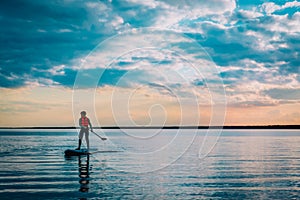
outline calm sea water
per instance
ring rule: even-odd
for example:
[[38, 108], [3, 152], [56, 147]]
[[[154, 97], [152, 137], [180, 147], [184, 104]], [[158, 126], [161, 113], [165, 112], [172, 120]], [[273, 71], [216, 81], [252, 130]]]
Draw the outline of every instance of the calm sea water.
[[[73, 157], [64, 157], [64, 150], [76, 148], [77, 142], [77, 130], [0, 130], [0, 199], [300, 199], [300, 130], [224, 130], [218, 140], [208, 137], [205, 130], [196, 131], [184, 130], [179, 133], [175, 130], [135, 130], [125, 133], [120, 130], [106, 130], [97, 134], [107, 135], [108, 140], [104, 142], [94, 135], [91, 135], [91, 149], [94, 153], [89, 156]], [[198, 158], [204, 151], [206, 156]]]

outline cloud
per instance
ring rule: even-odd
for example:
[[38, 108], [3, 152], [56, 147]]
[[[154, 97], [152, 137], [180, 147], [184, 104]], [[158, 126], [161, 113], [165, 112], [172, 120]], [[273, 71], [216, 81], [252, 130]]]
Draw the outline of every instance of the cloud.
[[[219, 69], [223, 82], [229, 90], [236, 89], [233, 99], [239, 94], [245, 95], [245, 91], [250, 93], [247, 97], [252, 98], [248, 102], [254, 101], [256, 94], [272, 105], [272, 99], [277, 99], [275, 93], [280, 92], [289, 87], [297, 88], [299, 84], [300, 21], [299, 2], [295, 1], [275, 2], [248, 1], [242, 0], [221, 0], [201, 1], [183, 0], [139, 1], [135, 0], [119, 1], [43, 1], [23, 0], [25, 1], [5, 2], [1, 5], [0, 30], [1, 53], [0, 64], [0, 87], [7, 88], [16, 88], [28, 85], [57, 86], [72, 88], [78, 74], [82, 74], [82, 87], [102, 87], [107, 86], [134, 87], [139, 84], [143, 84], [158, 88], [156, 84], [165, 86], [183, 95], [188, 91], [185, 87], [208, 87], [207, 80], [212, 85], [214, 77], [206, 77], [210, 67], [202, 67], [202, 77], [186, 63], [170, 53], [137, 49], [131, 50], [138, 43], [142, 44], [147, 36], [150, 47], [157, 47], [166, 40], [171, 41], [170, 49], [184, 51], [193, 62], [197, 61], [200, 66], [213, 66], [205, 60], [203, 52], [199, 53], [189, 40], [183, 40], [179, 41], [174, 38], [170, 38], [170, 34], [159, 35], [154, 39], [151, 34], [144, 34], [144, 37], [128, 37], [123, 41], [119, 40], [113, 45], [98, 53], [93, 53], [86, 57], [99, 43], [119, 34], [145, 27], [169, 28], [175, 32], [186, 36], [203, 47]], [[245, 86], [254, 84], [258, 88], [257, 93], [240, 88], [239, 83]], [[104, 72], [98, 83], [89, 83], [89, 77]], [[278, 88], [278, 84], [282, 86], [279, 91], [269, 90]], [[133, 52], [123, 52], [126, 48]], [[109, 53], [104, 50], [111, 48]], [[291, 98], [287, 94], [287, 101]]]
[[176, 97], [176, 94], [174, 94], [174, 91], [173, 91], [169, 88], [167, 86], [156, 83], [151, 83], [147, 84], [152, 88], [156, 88], [155, 89], [159, 90], [159, 93], [165, 95], [173, 97]]
[[[278, 14], [282, 13], [279, 11], [287, 11], [286, 9], [292, 8], [299, 9], [300, 5], [300, 2], [296, 1], [291, 2], [287, 1], [284, 5], [279, 5], [273, 2], [269, 2], [263, 3], [261, 7], [262, 11], [269, 15], [274, 13]], [[292, 12], [292, 10], [289, 10], [289, 12]]]
[[45, 103], [47, 102], [39, 103], [38, 101], [34, 102], [22, 101], [18, 101], [14, 100], [16, 101], [11, 101], [8, 103], [1, 103], [0, 113], [1, 112], [8, 113], [12, 112], [13, 113], [20, 113], [35, 112], [41, 110], [49, 110], [54, 107], [59, 105], [56, 104], [58, 103]]
[[272, 98], [282, 100], [297, 100], [299, 103], [300, 99], [300, 88], [289, 88], [291, 89], [286, 88], [282, 89], [283, 88], [275, 88], [273, 89], [272, 89], [264, 91], [264, 93]]
[[[28, 0], [23, 1], [7, 2], [1, 3], [0, 34], [0, 38], [1, 46], [0, 51], [3, 56], [0, 60], [0, 73], [7, 78], [10, 83], [2, 83], [0, 87], [18, 87], [26, 85], [26, 80], [19, 79], [19, 80], [14, 79], [15, 76], [20, 77], [26, 77], [30, 79], [38, 79], [41, 77], [32, 77], [31, 74], [33, 69], [46, 70], [50, 70], [56, 66], [70, 64], [75, 57], [85, 55], [102, 40], [108, 37], [112, 33], [107, 32], [107, 28], [102, 30], [105, 23], [99, 23], [96, 11], [100, 7], [94, 8], [89, 7], [89, 2], [83, 1], [63, 1], [39, 2]], [[104, 5], [99, 2], [98, 5]]]

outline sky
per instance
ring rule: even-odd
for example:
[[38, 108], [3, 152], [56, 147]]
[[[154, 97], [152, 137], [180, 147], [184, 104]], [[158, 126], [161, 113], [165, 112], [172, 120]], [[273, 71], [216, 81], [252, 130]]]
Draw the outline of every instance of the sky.
[[85, 109], [95, 126], [136, 125], [247, 125], [300, 124], [300, 1], [290, 0], [170, 0], [97, 0], [59, 0], [47, 1], [25, 0], [3, 1], [0, 6], [0, 105], [0, 126], [77, 126], [80, 111]]

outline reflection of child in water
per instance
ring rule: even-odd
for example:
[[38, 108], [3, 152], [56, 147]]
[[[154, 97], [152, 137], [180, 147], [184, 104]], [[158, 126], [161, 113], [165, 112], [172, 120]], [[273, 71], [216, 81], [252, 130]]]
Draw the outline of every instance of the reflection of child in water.
[[80, 180], [79, 179], [80, 187], [79, 191], [82, 192], [88, 192], [89, 188], [89, 169], [90, 171], [89, 166], [89, 155], [87, 155], [87, 159], [85, 163], [81, 161], [81, 156], [78, 157], [79, 174]]

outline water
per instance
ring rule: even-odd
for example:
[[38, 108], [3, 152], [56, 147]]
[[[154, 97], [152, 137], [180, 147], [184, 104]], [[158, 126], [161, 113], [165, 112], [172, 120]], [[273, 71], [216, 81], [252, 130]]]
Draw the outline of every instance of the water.
[[[77, 134], [75, 130], [1, 130], [0, 135], [0, 199], [300, 199], [300, 130], [224, 130], [215, 147], [205, 158], [199, 160], [199, 150], [204, 138], [205, 130], [198, 131], [195, 136], [192, 130], [184, 130], [180, 136], [176, 135], [176, 130], [164, 130], [153, 133], [153, 130], [134, 130], [132, 136], [122, 134], [120, 130], [105, 130], [104, 134], [110, 139], [105, 142], [101, 141], [96, 137], [91, 135], [91, 147], [93, 151], [102, 150], [107, 152], [78, 157], [64, 157], [63, 150], [70, 148], [75, 148], [77, 144]], [[170, 143], [176, 143], [172, 148], [163, 148]], [[181, 140], [174, 140], [174, 136], [178, 136]], [[193, 144], [185, 148], [188, 143]]]

